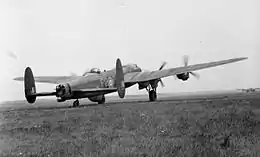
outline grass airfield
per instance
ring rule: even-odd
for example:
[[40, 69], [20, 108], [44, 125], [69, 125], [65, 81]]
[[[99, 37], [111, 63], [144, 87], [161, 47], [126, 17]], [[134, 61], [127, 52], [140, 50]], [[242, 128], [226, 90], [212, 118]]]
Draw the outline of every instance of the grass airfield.
[[78, 108], [69, 108], [72, 102], [58, 103], [54, 100], [37, 100], [34, 106], [23, 101], [7, 102], [0, 104], [0, 150], [1, 156], [80, 156], [180, 156], [203, 156], [207, 157], [230, 156], [260, 156], [260, 93], [224, 92], [206, 93], [166, 94], [158, 95], [158, 101], [154, 102], [148, 102], [148, 96], [127, 96], [126, 99], [120, 99], [112, 96], [107, 98], [107, 103], [103, 105], [97, 105], [84, 99], [80, 101], [82, 105]]

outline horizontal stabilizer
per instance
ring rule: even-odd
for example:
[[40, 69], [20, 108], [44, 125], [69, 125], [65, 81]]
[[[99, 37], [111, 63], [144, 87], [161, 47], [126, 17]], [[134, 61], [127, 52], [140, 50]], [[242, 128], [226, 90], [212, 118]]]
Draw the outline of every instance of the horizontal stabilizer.
[[116, 92], [117, 90], [117, 88], [95, 88], [91, 89], [77, 89], [73, 90], [74, 94], [76, 92], [91, 93], [97, 93], [101, 94], [105, 93]]
[[[76, 79], [80, 77], [83, 77], [81, 76], [35, 76], [34, 79], [35, 82], [43, 83], [58, 84], [70, 81]], [[13, 78], [13, 80], [18, 81], [24, 81], [24, 77], [17, 77]]]
[[56, 92], [42, 92], [40, 93], [35, 93], [31, 95], [33, 96], [55, 96], [56, 94]]

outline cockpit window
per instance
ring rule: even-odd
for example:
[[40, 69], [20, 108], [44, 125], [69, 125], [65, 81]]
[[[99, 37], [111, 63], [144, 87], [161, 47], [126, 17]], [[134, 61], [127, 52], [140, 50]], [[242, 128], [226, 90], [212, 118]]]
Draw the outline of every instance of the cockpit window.
[[128, 64], [129, 67], [136, 68], [138, 67], [137, 64]]
[[90, 71], [90, 73], [96, 73], [100, 74], [101, 72], [102, 71], [98, 68], [92, 68]]

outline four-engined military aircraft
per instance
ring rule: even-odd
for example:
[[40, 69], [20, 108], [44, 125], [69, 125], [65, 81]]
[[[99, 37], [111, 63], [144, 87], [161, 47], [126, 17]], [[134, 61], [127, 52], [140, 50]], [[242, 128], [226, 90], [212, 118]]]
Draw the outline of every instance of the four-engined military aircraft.
[[[196, 77], [200, 76], [192, 71], [194, 71], [203, 69], [222, 65], [247, 59], [247, 57], [236, 58], [219, 61], [205, 63], [192, 65], [188, 65], [188, 58], [184, 56], [184, 66], [177, 67], [175, 68], [163, 69], [166, 63], [164, 62], [158, 70], [152, 71], [143, 71], [136, 64], [132, 64], [122, 65], [120, 59], [116, 59], [116, 67], [113, 69], [107, 71], [101, 72], [98, 68], [94, 68], [80, 76], [72, 75], [74, 76], [38, 76], [34, 77], [31, 68], [27, 67], [25, 70], [24, 77], [17, 77], [13, 80], [24, 81], [24, 87], [25, 97], [28, 103], [33, 103], [36, 101], [36, 97], [41, 96], [56, 96], [58, 102], [63, 102], [72, 99], [76, 99], [73, 103], [73, 107], [79, 106], [79, 99], [83, 98], [87, 98], [91, 101], [101, 104], [105, 103], [105, 94], [114, 92], [118, 92], [119, 98], [124, 98], [125, 94], [125, 89], [134, 85], [138, 84], [139, 90], [146, 89], [148, 93], [150, 102], [157, 100], [157, 89], [159, 81], [163, 87], [164, 85], [161, 79], [162, 78], [170, 76], [176, 76], [179, 80], [185, 81], [189, 79], [190, 74]], [[57, 84], [55, 91], [51, 92], [41, 92], [37, 93], [36, 90], [35, 82]]]

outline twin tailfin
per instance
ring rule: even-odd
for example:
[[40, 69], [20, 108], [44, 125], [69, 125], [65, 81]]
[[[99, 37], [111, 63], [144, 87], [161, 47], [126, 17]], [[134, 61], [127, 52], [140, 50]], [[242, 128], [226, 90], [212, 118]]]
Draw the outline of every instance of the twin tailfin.
[[25, 69], [24, 78], [24, 87], [25, 97], [28, 103], [34, 103], [36, 100], [36, 89], [34, 77], [32, 71], [30, 67], [28, 67]]
[[125, 89], [124, 76], [123, 69], [120, 59], [118, 58], [116, 62], [116, 75], [115, 77], [116, 85], [119, 97], [122, 98], [124, 98], [125, 94]]

